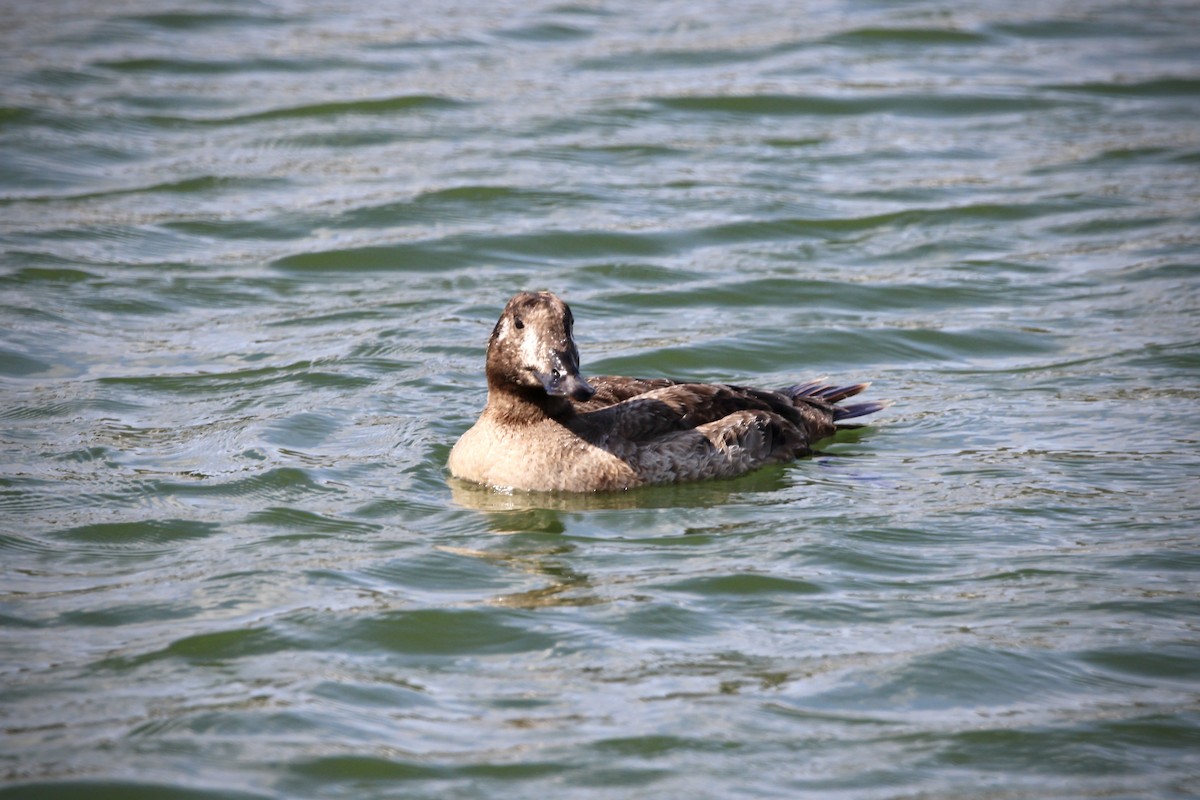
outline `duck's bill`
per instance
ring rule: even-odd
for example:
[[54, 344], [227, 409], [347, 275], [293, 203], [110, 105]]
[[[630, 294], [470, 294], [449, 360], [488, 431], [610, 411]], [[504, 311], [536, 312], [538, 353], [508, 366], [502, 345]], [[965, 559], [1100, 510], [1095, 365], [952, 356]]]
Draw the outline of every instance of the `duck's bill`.
[[548, 395], [568, 397], [578, 401], [588, 401], [595, 393], [595, 389], [581, 376], [577, 372], [556, 368], [547, 373], [537, 373]]

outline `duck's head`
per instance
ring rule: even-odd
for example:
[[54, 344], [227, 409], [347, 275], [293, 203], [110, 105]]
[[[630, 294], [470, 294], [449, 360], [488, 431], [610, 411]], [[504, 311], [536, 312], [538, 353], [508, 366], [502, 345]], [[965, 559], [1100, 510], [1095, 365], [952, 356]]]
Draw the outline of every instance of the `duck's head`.
[[526, 394], [540, 391], [552, 397], [567, 397], [580, 401], [590, 400], [595, 391], [580, 374], [578, 352], [573, 336], [573, 316], [568, 305], [551, 292], [523, 292], [514, 296], [507, 304], [491, 335], [487, 355], [487, 373], [489, 386], [509, 388]]

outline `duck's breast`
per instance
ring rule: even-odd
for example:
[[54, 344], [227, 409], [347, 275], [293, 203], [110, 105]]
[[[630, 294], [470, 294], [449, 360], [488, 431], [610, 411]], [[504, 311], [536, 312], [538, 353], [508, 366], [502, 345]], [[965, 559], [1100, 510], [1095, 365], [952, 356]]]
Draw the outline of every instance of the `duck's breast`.
[[449, 464], [452, 476], [496, 487], [536, 491], [596, 491], [624, 489], [639, 485], [642, 481], [630, 465], [602, 447], [583, 440], [552, 419], [533, 425], [505, 426], [482, 419], [459, 439], [450, 453]]

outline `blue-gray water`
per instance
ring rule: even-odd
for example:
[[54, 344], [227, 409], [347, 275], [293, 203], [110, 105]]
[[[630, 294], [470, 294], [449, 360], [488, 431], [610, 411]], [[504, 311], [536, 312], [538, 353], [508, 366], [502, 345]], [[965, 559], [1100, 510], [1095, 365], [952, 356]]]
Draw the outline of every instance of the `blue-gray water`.
[[[726, 798], [1197, 797], [1200, 780], [1200, 249], [1200, 8], [1194, 2], [641, 2], [344, 4], [317, 0], [13, 3], [0, 8], [0, 795], [24, 798]], [[445, 456], [482, 406], [485, 337], [509, 294], [550, 287], [574, 305], [585, 371], [783, 384], [818, 376], [875, 382], [869, 394], [897, 404], [813, 458], [730, 481], [588, 498], [509, 497], [447, 482]]]

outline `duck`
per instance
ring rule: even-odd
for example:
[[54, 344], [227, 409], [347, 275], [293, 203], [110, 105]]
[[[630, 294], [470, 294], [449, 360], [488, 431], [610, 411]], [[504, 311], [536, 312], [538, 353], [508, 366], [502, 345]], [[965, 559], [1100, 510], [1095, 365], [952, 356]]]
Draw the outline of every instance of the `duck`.
[[486, 355], [487, 400], [479, 418], [452, 447], [447, 464], [452, 477], [508, 492], [614, 492], [645, 486], [738, 476], [767, 465], [786, 462], [812, 453], [814, 443], [834, 435], [843, 420], [869, 415], [890, 405], [889, 401], [840, 404], [869, 387], [869, 382], [837, 387], [820, 379], [773, 390], [738, 385], [602, 375], [583, 377], [570, 307], [552, 291], [522, 291], [509, 300], [490, 334]]

